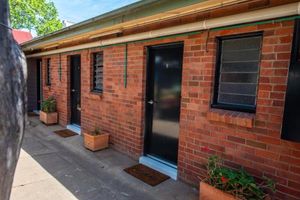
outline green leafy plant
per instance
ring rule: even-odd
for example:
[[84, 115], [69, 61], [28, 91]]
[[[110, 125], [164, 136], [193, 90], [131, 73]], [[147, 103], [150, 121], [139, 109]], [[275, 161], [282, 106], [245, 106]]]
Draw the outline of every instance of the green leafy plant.
[[94, 130], [94, 131], [91, 132], [91, 135], [98, 136], [96, 135], [101, 135], [102, 133], [102, 132], [100, 128], [96, 126]]
[[217, 156], [212, 156], [208, 158], [207, 171], [207, 177], [204, 181], [212, 186], [232, 195], [239, 199], [246, 200], [262, 200], [266, 199], [269, 195], [266, 191], [267, 190], [274, 192], [275, 190], [275, 185], [274, 181], [266, 177], [263, 177], [263, 181], [259, 184], [257, 184], [254, 178], [250, 175], [243, 169], [235, 170], [228, 168], [222, 166], [222, 160]]
[[43, 101], [42, 100], [41, 109], [42, 111], [47, 113], [51, 113], [56, 112], [56, 102], [55, 98], [51, 96], [52, 97], [50, 97], [47, 99]]

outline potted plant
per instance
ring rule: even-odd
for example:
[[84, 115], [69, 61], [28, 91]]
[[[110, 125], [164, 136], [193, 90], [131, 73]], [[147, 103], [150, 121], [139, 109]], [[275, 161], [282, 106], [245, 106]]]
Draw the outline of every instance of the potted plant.
[[250, 175], [243, 169], [235, 170], [222, 166], [222, 160], [217, 156], [212, 156], [208, 158], [207, 170], [207, 174], [205, 179], [200, 182], [200, 200], [213, 200], [217, 199], [228, 200], [233, 200], [237, 199], [244, 200], [250, 199], [261, 200], [270, 199], [269, 195], [266, 191], [268, 190], [275, 191], [275, 183], [271, 180], [263, 176], [263, 180], [260, 184], [256, 183], [255, 179]]
[[108, 147], [109, 139], [109, 134], [107, 133], [103, 133], [97, 126], [94, 131], [89, 133], [84, 132], [84, 146], [88, 149], [92, 151], [96, 151], [104, 149]]
[[50, 97], [44, 101], [42, 101], [41, 106], [40, 116], [40, 120], [47, 125], [56, 124], [57, 124], [58, 120], [58, 114], [56, 108], [56, 101], [54, 97]]

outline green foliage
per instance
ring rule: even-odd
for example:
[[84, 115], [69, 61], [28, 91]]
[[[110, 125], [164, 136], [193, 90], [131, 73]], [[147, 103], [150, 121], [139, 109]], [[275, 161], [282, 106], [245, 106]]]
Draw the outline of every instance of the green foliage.
[[35, 30], [39, 36], [55, 31], [63, 27], [62, 22], [58, 18], [58, 13], [53, 2], [49, 2], [46, 0], [9, 0], [10, 8], [10, 16], [11, 26], [16, 29], [22, 29], [22, 28], [30, 30]]
[[208, 161], [207, 170], [208, 175], [205, 181], [212, 186], [230, 194], [240, 199], [246, 200], [261, 200], [265, 199], [268, 195], [264, 190], [270, 190], [275, 191], [275, 183], [271, 180], [265, 177], [263, 182], [261, 184], [257, 184], [254, 178], [247, 173], [243, 168], [237, 171], [221, 166], [222, 162], [218, 156], [211, 156]]
[[41, 107], [41, 109], [43, 112], [50, 113], [56, 112], [56, 101], [54, 97], [49, 97], [49, 98], [42, 102]]
[[96, 136], [97, 135], [101, 135], [102, 133], [101, 129], [97, 126], [96, 126], [94, 130], [91, 134], [92, 135]]

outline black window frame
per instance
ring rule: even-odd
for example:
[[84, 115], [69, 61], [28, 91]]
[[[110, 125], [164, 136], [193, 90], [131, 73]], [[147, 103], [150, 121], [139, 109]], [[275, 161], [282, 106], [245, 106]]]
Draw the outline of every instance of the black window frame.
[[[226, 36], [221, 36], [216, 38], [217, 42], [217, 48], [215, 72], [215, 79], [213, 91], [213, 97], [211, 107], [214, 108], [228, 110], [241, 112], [254, 113], [256, 112], [257, 94], [259, 81], [261, 57], [262, 52], [263, 36], [263, 32], [261, 31], [259, 32], [248, 33]], [[219, 103], [218, 101], [219, 91], [221, 63], [222, 49], [222, 41], [224, 40], [237, 39], [253, 37], [257, 37], [258, 36], [262, 37], [261, 38], [261, 43], [259, 59], [258, 66], [258, 73], [256, 90], [256, 94], [255, 99], [256, 97], [255, 106], [239, 105], [229, 104]]]
[[[91, 92], [98, 93], [102, 93], [103, 91], [103, 81], [104, 75], [103, 77], [104, 65], [104, 52], [102, 51], [98, 52], [93, 52], [91, 58], [92, 56], [92, 77], [91, 81], [92, 81], [91, 85], [92, 87]], [[95, 88], [95, 61], [96, 63], [95, 58], [97, 54], [101, 54], [102, 56], [102, 81], [101, 86], [102, 84], [102, 89], [99, 89]]]
[[47, 58], [46, 61], [46, 84], [47, 86], [51, 86], [51, 70], [50, 72], [51, 68], [50, 70], [51, 66], [51, 58]]

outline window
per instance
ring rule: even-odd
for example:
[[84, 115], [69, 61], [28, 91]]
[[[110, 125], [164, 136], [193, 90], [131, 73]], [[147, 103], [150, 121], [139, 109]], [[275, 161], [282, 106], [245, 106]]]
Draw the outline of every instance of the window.
[[46, 68], [46, 85], [50, 86], [51, 84], [51, 74], [50, 70], [51, 60], [50, 58], [47, 59]]
[[256, 33], [254, 34], [249, 34], [236, 36], [222, 37], [218, 39], [218, 45], [219, 51], [217, 56], [216, 77], [214, 92], [214, 97], [212, 107], [232, 110], [250, 112], [255, 112], [256, 104], [256, 99], [258, 79], [261, 49], [262, 35], [261, 33]]
[[102, 92], [103, 90], [103, 54], [102, 52], [98, 52], [93, 54], [93, 76], [92, 80], [93, 88], [92, 90], [96, 92]]

